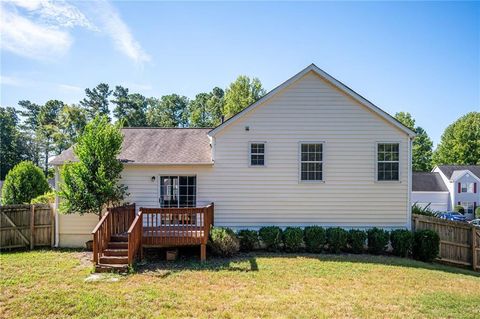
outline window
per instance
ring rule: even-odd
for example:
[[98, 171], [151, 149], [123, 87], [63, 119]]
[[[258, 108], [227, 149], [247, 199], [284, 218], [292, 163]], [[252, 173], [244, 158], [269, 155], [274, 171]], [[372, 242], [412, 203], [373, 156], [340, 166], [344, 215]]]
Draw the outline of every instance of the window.
[[161, 193], [160, 200], [160, 207], [196, 207], [196, 176], [161, 176], [160, 180], [161, 182], [160, 188]]
[[460, 202], [460, 206], [461, 206], [465, 209], [465, 213], [472, 214], [474, 213], [474, 202]]
[[461, 183], [461, 193], [474, 193], [474, 183]]
[[399, 143], [377, 143], [377, 181], [399, 181]]
[[250, 166], [265, 166], [265, 143], [260, 143], [252, 142], [254, 143], [250, 143]]
[[323, 181], [323, 143], [301, 143], [300, 148], [300, 181]]

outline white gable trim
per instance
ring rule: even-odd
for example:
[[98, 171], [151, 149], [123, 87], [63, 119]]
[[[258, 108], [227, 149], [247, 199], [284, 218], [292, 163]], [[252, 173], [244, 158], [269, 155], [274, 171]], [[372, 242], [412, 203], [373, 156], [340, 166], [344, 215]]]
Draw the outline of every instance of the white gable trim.
[[307, 73], [311, 71], [315, 73], [345, 94], [372, 111], [403, 132], [412, 138], [417, 134], [402, 124], [390, 115], [379, 108], [348, 87], [325, 72], [313, 64], [312, 64], [307, 67], [295, 75], [272, 90], [260, 99], [215, 128], [207, 134], [212, 137], [225, 128], [260, 105], [272, 98], [276, 94], [302, 77]]
[[[480, 182], [480, 178], [478, 177], [469, 170], [464, 170], [464, 172], [460, 175], [454, 179], [450, 179], [451, 182], [455, 182], [459, 180], [461, 178], [467, 174], [469, 174], [475, 179]], [[453, 177], [453, 174], [452, 175]]]

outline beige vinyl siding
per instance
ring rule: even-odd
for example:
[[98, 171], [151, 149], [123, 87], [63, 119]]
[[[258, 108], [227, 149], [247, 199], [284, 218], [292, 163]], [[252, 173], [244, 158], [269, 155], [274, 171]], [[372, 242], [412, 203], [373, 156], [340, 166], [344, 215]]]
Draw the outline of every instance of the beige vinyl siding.
[[[216, 203], [216, 220], [217, 224], [241, 227], [274, 224], [283, 226], [316, 224], [355, 227], [383, 226], [388, 227], [403, 227], [408, 225], [408, 136], [382, 118], [334, 88], [311, 72], [274, 97], [221, 131], [215, 136], [215, 162], [214, 177], [208, 179], [200, 186], [208, 188]], [[299, 145], [301, 141], [314, 141], [324, 142], [323, 183], [299, 183]], [[377, 142], [398, 142], [400, 146], [400, 182], [375, 182], [375, 148]], [[268, 145], [266, 157], [268, 165], [264, 168], [248, 168], [248, 141], [266, 141]], [[249, 131], [244, 130], [249, 125]]]
[[98, 216], [93, 214], [86, 214], [82, 215], [76, 214], [58, 214], [59, 239], [59, 243], [58, 243], [60, 247], [85, 247], [85, 242], [89, 240], [93, 239], [91, 233], [94, 228], [99, 220]]

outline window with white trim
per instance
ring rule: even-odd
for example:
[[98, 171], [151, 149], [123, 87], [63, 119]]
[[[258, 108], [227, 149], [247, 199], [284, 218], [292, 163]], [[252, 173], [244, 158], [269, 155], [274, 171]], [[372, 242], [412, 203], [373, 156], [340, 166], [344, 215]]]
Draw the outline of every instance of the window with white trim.
[[472, 214], [474, 213], [474, 202], [460, 202], [460, 206], [464, 207], [465, 213]]
[[196, 176], [161, 176], [160, 179], [160, 206], [168, 208], [169, 207], [196, 207]]
[[461, 183], [461, 193], [474, 193], [474, 183]]
[[377, 181], [399, 181], [399, 143], [377, 143]]
[[265, 143], [259, 142], [251, 142], [249, 146], [250, 162], [250, 166], [265, 166], [265, 152], [266, 146], [265, 148]]
[[301, 143], [300, 148], [300, 181], [323, 181], [323, 143]]

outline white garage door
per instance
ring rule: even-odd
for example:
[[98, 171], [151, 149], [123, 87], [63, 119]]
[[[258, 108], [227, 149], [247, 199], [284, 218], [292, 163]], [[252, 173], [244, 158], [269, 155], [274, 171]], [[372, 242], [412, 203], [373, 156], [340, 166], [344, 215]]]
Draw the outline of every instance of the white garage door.
[[412, 204], [417, 203], [418, 206], [424, 207], [430, 204], [429, 208], [435, 211], [449, 211], [449, 196], [448, 192], [412, 192], [411, 200]]

